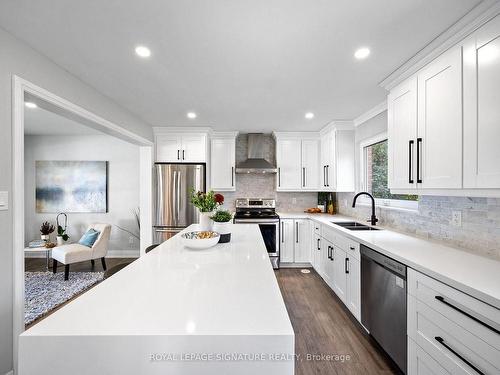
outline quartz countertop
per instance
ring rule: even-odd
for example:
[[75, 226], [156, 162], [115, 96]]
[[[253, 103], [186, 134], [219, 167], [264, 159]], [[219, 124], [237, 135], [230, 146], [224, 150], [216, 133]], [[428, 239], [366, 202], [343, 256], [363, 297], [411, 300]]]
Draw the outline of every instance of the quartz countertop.
[[500, 261], [477, 255], [471, 252], [394, 231], [382, 226], [376, 226], [384, 230], [374, 231], [351, 231], [334, 224], [332, 221], [363, 221], [342, 215], [312, 214], [302, 212], [292, 213], [283, 213], [279, 212], [280, 219], [308, 218], [334, 229], [348, 237], [360, 243], [392, 258], [414, 269], [443, 282], [493, 306], [500, 308]]
[[[288, 374], [294, 371], [294, 332], [258, 226], [254, 224], [239, 224], [232, 226], [232, 242], [217, 245], [209, 249], [193, 250], [185, 247], [180, 234], [175, 236], [27, 330], [19, 338], [19, 353], [20, 375], [37, 373], [37, 369], [51, 367], [51, 374], [119, 373], [124, 374], [214, 374], [227, 373], [251, 375], [256, 374]], [[266, 359], [245, 361], [203, 360], [171, 360], [168, 354], [179, 355], [190, 354], [219, 355], [224, 353], [273, 355], [277, 353], [285, 356], [283, 360]], [[184, 231], [196, 230], [198, 226], [192, 225]]]

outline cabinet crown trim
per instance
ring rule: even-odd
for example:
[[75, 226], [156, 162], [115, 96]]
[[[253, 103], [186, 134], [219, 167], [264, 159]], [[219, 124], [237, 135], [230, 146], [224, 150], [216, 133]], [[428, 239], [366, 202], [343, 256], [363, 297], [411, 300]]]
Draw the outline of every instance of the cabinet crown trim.
[[153, 131], [154, 135], [159, 135], [175, 133], [195, 133], [202, 134], [200, 133], [211, 134], [213, 130], [209, 127], [153, 127]]

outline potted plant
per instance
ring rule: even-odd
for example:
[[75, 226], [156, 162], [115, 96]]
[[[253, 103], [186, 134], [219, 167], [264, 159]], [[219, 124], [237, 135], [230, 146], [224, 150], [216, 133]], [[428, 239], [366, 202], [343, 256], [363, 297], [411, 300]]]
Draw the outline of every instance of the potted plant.
[[210, 218], [213, 214], [214, 210], [219, 206], [223, 204], [225, 198], [220, 194], [215, 194], [212, 190], [208, 192], [194, 191], [196, 190], [192, 189], [191, 194], [191, 203], [196, 207], [197, 207], [200, 213], [200, 221], [199, 219], [200, 230], [204, 231], [208, 231], [212, 229], [212, 223]]
[[41, 240], [48, 242], [50, 238], [50, 234], [54, 232], [55, 229], [53, 225], [46, 221], [47, 222], [43, 222], [41, 226], [40, 226]]
[[219, 243], [223, 243], [230, 242], [231, 237], [232, 217], [232, 213], [226, 210], [219, 209], [215, 213], [211, 218], [214, 222], [213, 229], [214, 231], [220, 233], [220, 238]]
[[[60, 246], [64, 244], [64, 242], [68, 240], [69, 238], [68, 234], [66, 233], [67, 227], [67, 215], [64, 213], [59, 213], [56, 218], [57, 228], [57, 238], [56, 236], [57, 241], [57, 245]], [[60, 225], [59, 220], [59, 216], [60, 216], [63, 215], [65, 220], [64, 221], [64, 227]]]

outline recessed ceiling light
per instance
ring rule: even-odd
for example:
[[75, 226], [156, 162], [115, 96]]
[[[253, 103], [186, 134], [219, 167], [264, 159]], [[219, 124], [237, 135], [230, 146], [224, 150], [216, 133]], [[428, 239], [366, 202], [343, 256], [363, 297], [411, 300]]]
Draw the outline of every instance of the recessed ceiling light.
[[188, 112], [187, 115], [188, 118], [191, 119], [195, 119], [197, 116], [197, 114], [193, 112]]
[[314, 113], [310, 112], [309, 112], [305, 114], [305, 118], [308, 119], [313, 119], [314, 117]]
[[33, 109], [37, 108], [37, 104], [32, 102], [25, 102], [25, 106], [28, 108]]
[[151, 52], [149, 48], [144, 46], [137, 46], [135, 49], [136, 54], [141, 57], [143, 58], [147, 58], [151, 56]]
[[369, 56], [370, 54], [370, 49], [365, 47], [364, 47], [357, 49], [354, 54], [355, 58], [358, 59], [363, 59]]

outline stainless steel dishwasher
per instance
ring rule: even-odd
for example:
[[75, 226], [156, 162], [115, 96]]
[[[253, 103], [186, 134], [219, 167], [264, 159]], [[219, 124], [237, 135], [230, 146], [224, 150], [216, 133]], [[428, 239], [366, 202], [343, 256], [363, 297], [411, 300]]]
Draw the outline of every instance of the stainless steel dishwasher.
[[407, 295], [406, 280], [407, 270], [406, 266], [361, 244], [361, 317], [362, 323], [368, 330], [370, 334], [406, 375], [407, 369]]

